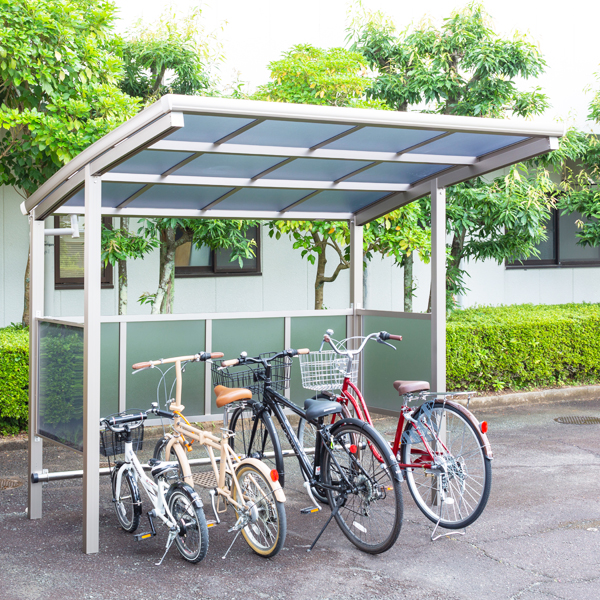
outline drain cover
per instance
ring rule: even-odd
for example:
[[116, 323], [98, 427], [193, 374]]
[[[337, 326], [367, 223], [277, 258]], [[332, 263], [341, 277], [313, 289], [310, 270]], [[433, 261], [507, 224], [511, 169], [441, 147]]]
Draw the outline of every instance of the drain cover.
[[213, 471], [208, 472], [193, 473], [192, 476], [194, 483], [206, 488], [212, 488], [217, 487], [217, 482]]
[[554, 419], [556, 422], [564, 424], [586, 425], [589, 424], [600, 424], [600, 417], [580, 416], [566, 416], [562, 417], [558, 417]]
[[22, 482], [18, 480], [12, 479], [4, 479], [0, 478], [0, 490], [10, 489], [18, 487], [22, 485]]

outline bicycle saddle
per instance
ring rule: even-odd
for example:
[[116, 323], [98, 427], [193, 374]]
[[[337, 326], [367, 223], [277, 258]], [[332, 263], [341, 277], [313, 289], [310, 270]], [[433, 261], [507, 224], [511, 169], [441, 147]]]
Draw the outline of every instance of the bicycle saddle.
[[398, 391], [399, 395], [403, 395], [409, 393], [427, 391], [430, 389], [430, 384], [425, 381], [410, 381], [398, 380], [393, 383], [394, 388]]
[[305, 399], [304, 408], [305, 409], [307, 418], [311, 420], [316, 420], [331, 414], [342, 413], [342, 406], [337, 401], [329, 401], [310, 399]]
[[243, 388], [229, 388], [218, 384], [214, 389], [216, 396], [216, 406], [220, 408], [230, 403], [238, 400], [251, 399], [252, 397], [252, 393], [249, 389]]

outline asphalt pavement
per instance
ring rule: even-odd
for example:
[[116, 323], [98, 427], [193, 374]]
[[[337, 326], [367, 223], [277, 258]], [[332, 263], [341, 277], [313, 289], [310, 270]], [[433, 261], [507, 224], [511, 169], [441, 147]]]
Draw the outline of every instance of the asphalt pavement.
[[[599, 600], [600, 589], [600, 425], [568, 425], [556, 423], [555, 417], [573, 415], [600, 417], [600, 400], [477, 409], [476, 416], [489, 422], [489, 438], [494, 452], [492, 490], [486, 510], [477, 522], [466, 530], [466, 534], [429, 541], [433, 526], [416, 507], [404, 483], [404, 522], [398, 542], [389, 552], [376, 556], [364, 555], [349, 542], [333, 522], [310, 555], [306, 550], [328, 517], [328, 510], [312, 515], [301, 515], [299, 509], [309, 505], [294, 458], [286, 459], [292, 474], [286, 484], [288, 533], [284, 550], [274, 559], [264, 559], [254, 554], [240, 537], [226, 558], [222, 557], [233, 539], [226, 529], [234, 520], [227, 514], [224, 524], [211, 529], [208, 556], [195, 566], [184, 561], [173, 547], [161, 567], [153, 566], [163, 553], [167, 531], [160, 527], [158, 536], [139, 543], [119, 528], [112, 507], [108, 477], [101, 478], [100, 553], [86, 556], [82, 551], [82, 480], [69, 480], [44, 484], [43, 519], [32, 521], [26, 515], [27, 485], [0, 490], [0, 600], [166, 599], [171, 600], [252, 599], [302, 600], [441, 599]], [[23, 449], [0, 450], [0, 479], [27, 481], [27, 452]], [[81, 468], [81, 456], [60, 446], [45, 444], [44, 466], [52, 472]], [[393, 433], [395, 420], [381, 417], [374, 423], [382, 433]], [[142, 458], [149, 456], [153, 443], [148, 443]], [[208, 496], [202, 493], [209, 517]]]

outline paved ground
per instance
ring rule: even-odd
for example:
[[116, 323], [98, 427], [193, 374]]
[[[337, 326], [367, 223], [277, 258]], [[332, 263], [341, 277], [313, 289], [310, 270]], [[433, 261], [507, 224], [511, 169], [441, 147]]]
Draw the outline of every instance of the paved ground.
[[[153, 565], [164, 549], [165, 533], [139, 544], [116, 526], [107, 478], [102, 478], [100, 522], [101, 553], [87, 557], [81, 551], [81, 480], [44, 484], [44, 519], [32, 522], [25, 517], [26, 486], [0, 492], [0, 600], [28, 600], [53, 598], [57, 600], [108, 599], [274, 599], [287, 600], [444, 599], [597, 600], [600, 596], [600, 425], [559, 425], [553, 418], [564, 414], [600, 416], [600, 401], [480, 409], [477, 417], [488, 420], [494, 453], [492, 494], [486, 511], [463, 537], [429, 542], [431, 525], [416, 508], [405, 487], [405, 521], [398, 543], [387, 553], [373, 558], [356, 550], [333, 523], [311, 555], [305, 552], [327, 515], [302, 516], [298, 510], [307, 504], [297, 471], [286, 486], [288, 529], [287, 545], [278, 557], [267, 561], [253, 554], [240, 538], [225, 561], [221, 558], [232, 538], [223, 525], [211, 530], [209, 554], [199, 565], [188, 565], [173, 548], [160, 568]], [[24, 450], [0, 451], [0, 478], [26, 478], [26, 456]], [[45, 449], [46, 466], [52, 471], [79, 468], [79, 455], [50, 444]], [[392, 419], [380, 419], [376, 424], [383, 433], [393, 430]]]

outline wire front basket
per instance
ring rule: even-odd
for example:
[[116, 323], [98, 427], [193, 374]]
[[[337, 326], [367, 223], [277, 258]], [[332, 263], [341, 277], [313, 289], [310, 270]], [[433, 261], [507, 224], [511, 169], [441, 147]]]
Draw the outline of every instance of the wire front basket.
[[[246, 388], [250, 390], [255, 394], [263, 393], [264, 388], [264, 383], [266, 372], [264, 365], [260, 364], [237, 366], [221, 368], [222, 361], [214, 361], [211, 366], [213, 386], [222, 385], [227, 387], [242, 388]], [[274, 359], [270, 362], [271, 368], [271, 388], [280, 391], [289, 388], [290, 384], [292, 357], [283, 356]], [[276, 354], [276, 352], [259, 354], [259, 357], [268, 359]]]
[[348, 362], [348, 357], [338, 355], [333, 350], [327, 351], [311, 352], [308, 354], [299, 356], [302, 380], [302, 384], [305, 389], [317, 391], [322, 391], [337, 390], [342, 388], [344, 378], [348, 376], [351, 382], [356, 384], [358, 376], [359, 360], [358, 354], [352, 358], [352, 364], [349, 372], [347, 372]]
[[[124, 454], [125, 450], [125, 441], [124, 434], [111, 431], [106, 425], [105, 429], [100, 431], [100, 436], [101, 440], [100, 447], [100, 452], [103, 456], [108, 457]], [[132, 447], [134, 452], [143, 450], [144, 427], [143, 423], [130, 431], [130, 435], [133, 446]]]

